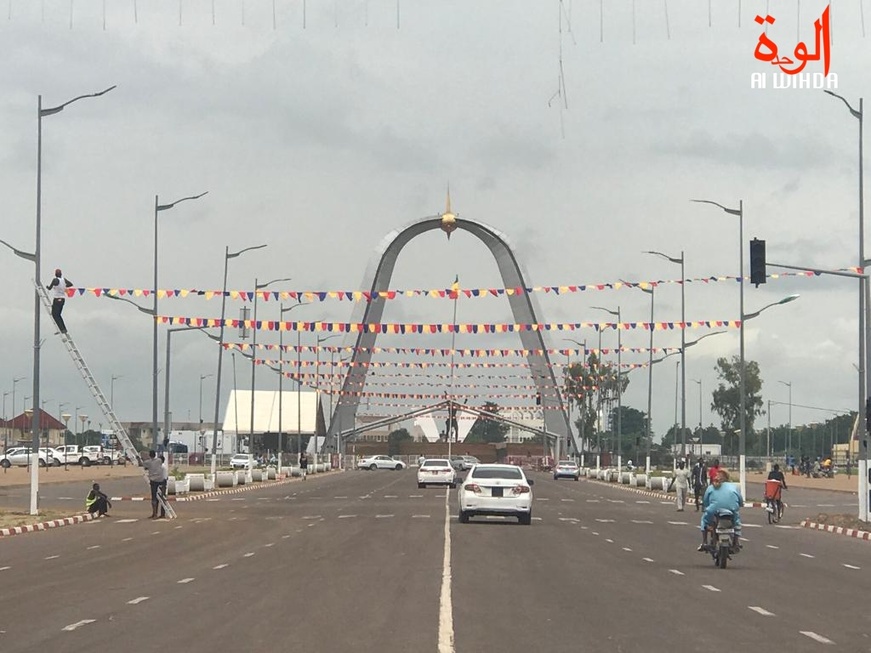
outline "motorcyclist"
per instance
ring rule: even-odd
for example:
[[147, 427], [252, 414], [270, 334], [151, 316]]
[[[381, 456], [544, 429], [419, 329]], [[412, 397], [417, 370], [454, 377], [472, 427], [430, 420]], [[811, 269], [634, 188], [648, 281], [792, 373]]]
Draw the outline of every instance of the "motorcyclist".
[[724, 468], [718, 468], [712, 480], [712, 484], [706, 489], [703, 501], [704, 511], [701, 518], [700, 526], [702, 533], [702, 542], [697, 551], [709, 551], [708, 532], [714, 525], [720, 510], [727, 510], [732, 512], [735, 532], [735, 541], [737, 545], [741, 530], [741, 523], [739, 509], [745, 504], [739, 488], [735, 484], [730, 482], [730, 473]]

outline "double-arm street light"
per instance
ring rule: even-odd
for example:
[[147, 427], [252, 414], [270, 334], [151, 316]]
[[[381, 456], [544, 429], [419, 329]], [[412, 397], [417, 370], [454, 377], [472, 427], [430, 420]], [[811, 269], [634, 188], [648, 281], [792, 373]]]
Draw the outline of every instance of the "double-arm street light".
[[607, 308], [594, 306], [593, 309], [604, 311], [617, 317], [618, 347], [618, 360], [617, 367], [618, 371], [616, 376], [617, 388], [617, 399], [618, 403], [617, 410], [617, 468], [622, 471], [622, 445], [621, 441], [622, 433], [622, 384], [623, 380], [622, 373], [622, 336], [621, 309], [619, 305], [616, 311]]
[[125, 375], [112, 375], [110, 382], [110, 405], [114, 412], [114, 382], [123, 378]]
[[253, 453], [254, 449], [255, 407], [255, 385], [256, 363], [257, 357], [256, 353], [257, 333], [258, 329], [257, 320], [257, 306], [258, 292], [272, 284], [285, 281], [290, 281], [292, 278], [286, 278], [274, 279], [260, 285], [255, 277], [253, 304], [253, 322], [251, 368], [251, 407], [249, 441], [249, 453]]
[[170, 393], [171, 377], [170, 371], [171, 367], [171, 342], [172, 334], [176, 332], [189, 332], [202, 331], [207, 327], [180, 327], [167, 329], [166, 349], [165, 358], [165, 385], [164, 408], [164, 439], [169, 438], [171, 429]]
[[153, 354], [153, 365], [152, 372], [153, 376], [152, 389], [152, 438], [153, 446], [157, 447], [158, 437], [158, 326], [156, 318], [159, 314], [158, 309], [158, 217], [159, 213], [166, 211], [185, 201], [198, 199], [206, 195], [208, 191], [198, 195], [185, 197], [167, 204], [160, 204], [158, 195], [155, 195], [154, 214], [154, 250], [153, 273], [153, 314], [154, 318], [152, 326]]
[[[647, 416], [645, 433], [646, 437], [646, 448], [645, 471], [646, 475], [650, 473], [650, 455], [652, 399], [653, 359], [654, 331], [654, 315], [655, 293], [655, 286], [651, 285], [647, 287], [640, 285], [635, 285], [639, 290], [650, 295], [650, 321], [651, 327], [649, 331], [649, 341], [648, 380], [648, 397]], [[680, 259], [683, 260], [683, 252]]]
[[[41, 233], [42, 141], [42, 118], [59, 113], [66, 107], [75, 102], [82, 99], [99, 97], [114, 89], [115, 85], [96, 93], [81, 95], [54, 107], [42, 108], [42, 95], [38, 95], [37, 173], [36, 196], [36, 223], [35, 252], [31, 254], [21, 251], [2, 241], [6, 245], [17, 255], [33, 262], [35, 266], [35, 284], [41, 284]], [[33, 383], [33, 406], [40, 406], [40, 383], [41, 313], [39, 288], [35, 288], [34, 296]], [[32, 415], [31, 480], [30, 514], [34, 515], [38, 513], [38, 454], [40, 429], [39, 410], [34, 410]]]
[[[686, 347], [685, 292], [686, 283], [685, 268], [685, 252], [681, 251], [680, 257], [673, 257], [657, 251], [647, 251], [643, 253], [656, 255], [672, 263], [680, 265], [681, 273], [681, 321], [682, 325], [681, 332], [681, 446], [681, 457], [686, 459], [686, 370], [685, 351]], [[652, 328], [651, 330], [651, 340], [652, 338]]]
[[[279, 330], [279, 439], [278, 468], [280, 474], [281, 468], [281, 454], [283, 450], [283, 417], [282, 413], [283, 401], [283, 355], [284, 351], [283, 336], [284, 330], [280, 325]], [[299, 409], [301, 388], [301, 375], [300, 342], [301, 330], [297, 328], [297, 374], [296, 378], [297, 384], [297, 431], [300, 432], [301, 426], [301, 417]], [[280, 306], [279, 322], [283, 321], [284, 314], [288, 313], [294, 309], [304, 305], [300, 299], [298, 303], [289, 307]]]
[[235, 258], [246, 252], [263, 248], [267, 246], [266, 244], [249, 247], [231, 253], [228, 246], [225, 247], [223, 282], [221, 313], [221, 318], [218, 342], [218, 357], [216, 377], [216, 389], [212, 445], [211, 474], [213, 481], [216, 475], [217, 455], [217, 437], [220, 401], [220, 396], [224, 335], [224, 325], [226, 304], [228, 263], [231, 258]]
[[[859, 404], [858, 411], [860, 432], [864, 435], [858, 439], [864, 444], [866, 428], [862, 419], [866, 407], [867, 376], [869, 372], [866, 357], [871, 351], [871, 334], [868, 329], [871, 325], [871, 304], [869, 284], [867, 278], [859, 277], [859, 325], [860, 335], [859, 358]], [[865, 268], [867, 263], [864, 254], [864, 180], [863, 131], [864, 121], [863, 98], [859, 98], [858, 111], [843, 97], [825, 89], [826, 93], [842, 101], [852, 115], [859, 121], [858, 166], [859, 223], [858, 227], [858, 255], [860, 268]], [[859, 446], [859, 455], [858, 491], [859, 497], [859, 518], [868, 521], [871, 500], [869, 496], [869, 481], [867, 473], [868, 463], [868, 452], [866, 446]]]

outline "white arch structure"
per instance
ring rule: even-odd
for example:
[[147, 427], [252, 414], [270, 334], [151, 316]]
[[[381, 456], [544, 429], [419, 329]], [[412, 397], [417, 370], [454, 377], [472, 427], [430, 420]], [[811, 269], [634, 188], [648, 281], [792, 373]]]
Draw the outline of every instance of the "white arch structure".
[[[402, 249], [414, 238], [422, 234], [442, 227], [442, 216], [434, 216], [419, 220], [388, 234], [377, 248], [365, 276], [363, 286], [373, 292], [373, 299], [355, 309], [354, 321], [364, 323], [381, 323], [385, 301], [376, 297], [378, 292], [388, 290], [396, 262]], [[520, 331], [519, 335], [524, 349], [543, 352], [528, 354], [527, 359], [544, 411], [544, 432], [565, 440], [571, 433], [576, 451], [581, 451], [580, 444], [574, 436], [550, 363], [542, 336], [539, 331]], [[353, 395], [352, 390], [363, 386], [371, 357], [371, 350], [375, 345], [378, 333], [363, 332], [357, 335], [352, 361], [363, 363], [363, 366], [349, 366], [342, 387], [342, 392], [331, 416], [327, 441], [334, 444], [336, 436], [343, 437], [354, 425], [360, 398]], [[505, 287], [527, 287], [521, 266], [505, 235], [480, 222], [456, 217], [456, 228], [470, 233], [483, 242], [494, 256]], [[528, 292], [507, 296], [516, 323], [537, 323], [540, 310], [534, 296]], [[557, 388], [556, 394], [549, 392], [553, 388]]]

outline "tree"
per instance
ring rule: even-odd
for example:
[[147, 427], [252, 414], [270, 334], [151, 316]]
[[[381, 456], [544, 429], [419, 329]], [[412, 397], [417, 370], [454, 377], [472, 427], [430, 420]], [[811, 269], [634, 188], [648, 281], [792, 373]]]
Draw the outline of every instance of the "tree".
[[646, 433], [647, 417], [644, 412], [627, 406], [621, 406], [620, 414], [622, 415], [620, 440], [618, 452], [617, 434], [616, 430], [618, 410], [615, 406], [609, 415], [610, 433], [612, 434], [613, 446], [609, 447], [613, 451], [621, 453], [625, 452], [638, 451], [642, 448], [646, 449]]
[[605, 413], [611, 412], [606, 407], [616, 402], [618, 393], [624, 393], [630, 381], [625, 374], [619, 374], [614, 366], [602, 363], [596, 353], [591, 352], [585, 362], [572, 364], [566, 370], [566, 378], [564, 388], [564, 394], [569, 404], [569, 412], [577, 405], [579, 412], [579, 416], [575, 424], [584, 439], [591, 440], [596, 437], [597, 411], [601, 407]]
[[410, 441], [413, 439], [409, 432], [404, 428], [400, 428], [389, 433], [388, 438], [388, 455], [393, 456], [398, 454], [400, 450], [400, 443], [404, 441]]
[[[721, 383], [712, 394], [712, 409], [721, 417], [721, 428], [727, 434], [726, 441], [728, 441], [728, 433], [740, 429], [740, 359], [737, 355], [730, 359], [721, 357], [717, 361], [716, 370]], [[764, 414], [761, 393], [762, 384], [758, 362], [745, 360], [745, 427], [749, 442], [756, 417]]]
[[[486, 416], [479, 416], [470, 430], [465, 440], [468, 443], [485, 443], [504, 442], [505, 436], [508, 432], [510, 428], [507, 424], [502, 421], [492, 417]], [[499, 406], [493, 402], [486, 402], [481, 409], [489, 413], [498, 414], [500, 410]]]

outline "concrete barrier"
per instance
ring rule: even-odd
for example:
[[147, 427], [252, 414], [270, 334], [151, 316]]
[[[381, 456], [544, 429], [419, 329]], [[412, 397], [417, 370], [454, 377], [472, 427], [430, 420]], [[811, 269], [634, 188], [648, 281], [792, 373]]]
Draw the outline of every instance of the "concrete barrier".
[[205, 474], [201, 473], [188, 473], [185, 477], [189, 485], [189, 490], [192, 492], [201, 492], [206, 490]]
[[289, 469], [291, 469], [291, 476], [294, 477], [301, 477], [302, 474], [301, 469], [299, 466], [293, 466]]
[[620, 472], [620, 484], [630, 485], [632, 478], [633, 474], [630, 472]]
[[264, 479], [264, 470], [259, 469], [255, 469], [251, 471], [252, 482], [262, 482]]
[[236, 473], [236, 482], [238, 485], [242, 485], [246, 484], [249, 480], [249, 472], [246, 470], [238, 470]]
[[167, 488], [166, 492], [167, 496], [176, 494], [176, 489], [175, 485], [176, 479], [170, 476], [167, 481]]
[[266, 471], [267, 473], [267, 479], [270, 480], [276, 480], [277, 478], [277, 471], [275, 467], [271, 466], [269, 466]]
[[216, 484], [217, 488], [232, 488], [236, 483], [237, 476], [235, 472], [227, 471], [218, 471], [216, 474]]
[[636, 487], [645, 487], [647, 482], [647, 474], [635, 474], [632, 485]]

